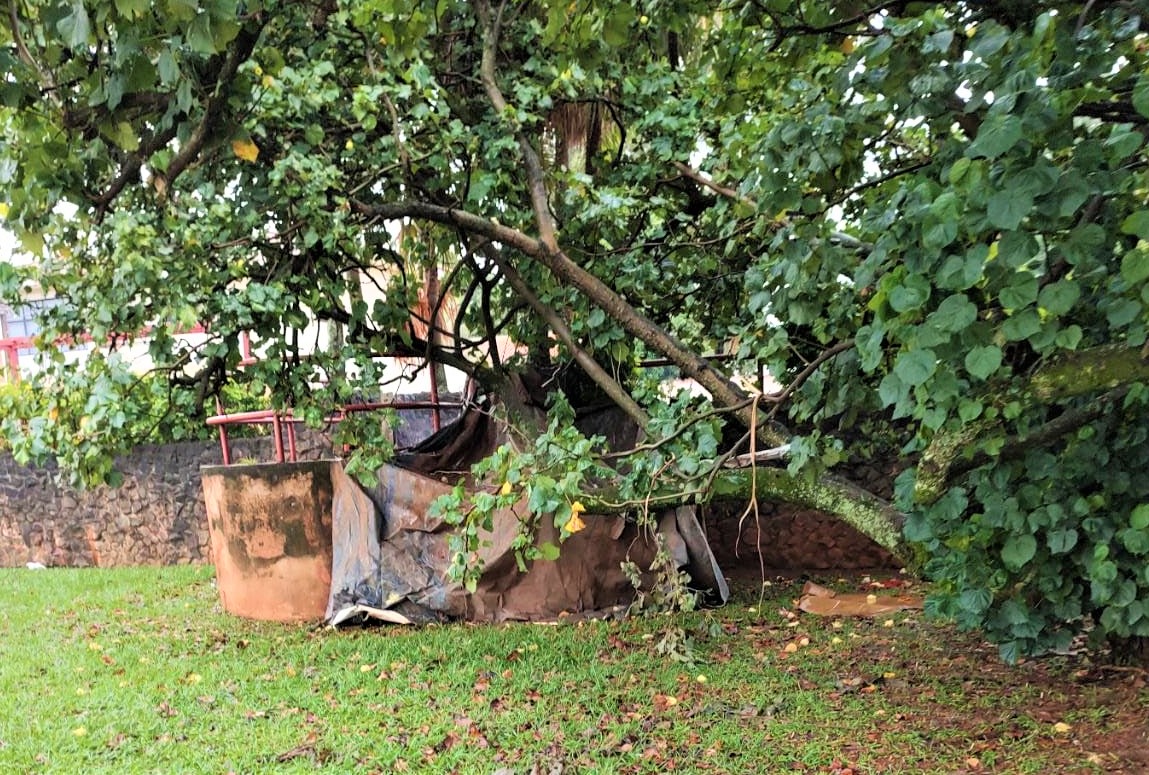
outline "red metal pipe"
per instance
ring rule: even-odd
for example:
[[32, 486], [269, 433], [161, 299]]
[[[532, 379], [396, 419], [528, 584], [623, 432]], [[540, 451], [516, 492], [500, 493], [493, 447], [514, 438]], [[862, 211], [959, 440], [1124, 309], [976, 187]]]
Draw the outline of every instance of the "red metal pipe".
[[279, 412], [274, 412], [272, 416], [273, 433], [274, 437], [276, 453], [276, 460], [280, 463], [284, 462], [284, 455], [282, 430]]
[[227, 433], [227, 429], [226, 425], [220, 425], [220, 440], [224, 465], [230, 465], [231, 463], [230, 452]]

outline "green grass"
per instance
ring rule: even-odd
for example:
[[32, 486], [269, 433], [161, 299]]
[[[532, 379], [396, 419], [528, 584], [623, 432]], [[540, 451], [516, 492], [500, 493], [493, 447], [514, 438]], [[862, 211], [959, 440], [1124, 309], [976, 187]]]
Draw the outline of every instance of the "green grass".
[[[159, 569], [0, 571], [0, 772], [462, 772], [602, 772], [913, 772], [1088, 772], [1105, 761], [1107, 736], [1149, 707], [1144, 690], [1115, 692], [1112, 684], [1075, 682], [1071, 665], [1043, 662], [1006, 669], [978, 640], [904, 614], [887, 623], [787, 616], [797, 589], [782, 584], [713, 612], [601, 622], [330, 631], [241, 620], [221, 613], [208, 566]], [[666, 632], [689, 636], [696, 662], [683, 662], [684, 646], [664, 655]], [[1057, 720], [1073, 725], [1068, 735], [1051, 731]]]

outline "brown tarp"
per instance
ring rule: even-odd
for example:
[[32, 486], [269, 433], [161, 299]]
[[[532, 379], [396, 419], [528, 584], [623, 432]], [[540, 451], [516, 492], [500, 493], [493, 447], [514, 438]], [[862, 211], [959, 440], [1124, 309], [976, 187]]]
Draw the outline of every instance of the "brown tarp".
[[[372, 618], [401, 623], [459, 619], [492, 621], [550, 619], [566, 613], [589, 613], [630, 603], [636, 591], [621, 567], [626, 560], [647, 571], [656, 555], [656, 534], [618, 516], [583, 515], [587, 527], [563, 541], [557, 560], [535, 560], [524, 574], [518, 568], [512, 545], [520, 524], [512, 509], [495, 513], [492, 531], [483, 533], [479, 551], [482, 573], [473, 593], [447, 575], [451, 562], [450, 537], [455, 527], [430, 515], [430, 505], [458, 481], [471, 462], [489, 454], [501, 440], [494, 420], [488, 412], [472, 409], [412, 453], [399, 457], [404, 466], [385, 465], [378, 471], [378, 485], [369, 493], [339, 469], [333, 475], [333, 552], [331, 596], [326, 618], [333, 624]], [[683, 507], [660, 514], [657, 529], [678, 565], [686, 569], [709, 600], [723, 603], [729, 592], [692, 508]], [[558, 530], [545, 516], [540, 522], [536, 541], [558, 543]], [[446, 482], [428, 474], [452, 471]], [[516, 510], [527, 513], [522, 502]]]

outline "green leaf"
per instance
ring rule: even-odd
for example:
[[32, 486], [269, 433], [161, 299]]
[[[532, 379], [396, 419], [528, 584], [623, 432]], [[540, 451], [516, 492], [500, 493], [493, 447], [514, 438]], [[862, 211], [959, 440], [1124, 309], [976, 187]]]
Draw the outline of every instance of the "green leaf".
[[997, 228], [1007, 231], [1016, 229], [1033, 207], [1033, 196], [1014, 188], [1000, 191], [990, 196], [988, 203], [988, 218], [990, 223]]
[[974, 347], [965, 357], [964, 364], [967, 371], [975, 377], [984, 380], [994, 373], [1001, 365], [1003, 356], [1001, 348], [993, 345]]
[[939, 287], [951, 290], [963, 290], [971, 287], [981, 278], [988, 253], [988, 247], [980, 244], [962, 256], [950, 255], [944, 262], [937, 275], [937, 283]]
[[140, 140], [131, 124], [127, 121], [121, 121], [109, 127], [102, 128], [102, 133], [109, 139], [119, 147], [126, 151], [132, 152], [138, 149], [140, 145]]
[[1121, 233], [1134, 235], [1143, 240], [1149, 240], [1149, 210], [1139, 210], [1126, 217], [1121, 224]]
[[894, 367], [894, 372], [903, 384], [912, 387], [922, 384], [933, 375], [937, 367], [937, 356], [931, 349], [918, 349], [905, 352], [899, 355]]
[[948, 179], [952, 186], [956, 184], [964, 177], [971, 164], [971, 160], [965, 157], [961, 157], [955, 161], [948, 171]]
[[557, 560], [561, 552], [560, 548], [552, 542], [543, 542], [538, 547], [540, 557], [545, 560], [550, 561]]
[[1064, 528], [1052, 531], [1048, 535], [1047, 540], [1047, 544], [1052, 554], [1066, 554], [1076, 546], [1078, 541], [1078, 533], [1076, 529], [1072, 528]]
[[1142, 503], [1138, 505], [1132, 510], [1129, 521], [1132, 528], [1142, 530], [1149, 528], [1149, 504]]
[[1135, 555], [1143, 555], [1149, 553], [1149, 531], [1132, 528], [1128, 528], [1118, 532], [1118, 537], [1125, 549]]
[[1122, 259], [1120, 271], [1123, 279], [1131, 285], [1136, 285], [1149, 278], [1149, 252], [1138, 247], [1126, 252]]
[[884, 408], [897, 404], [908, 393], [908, 389], [895, 372], [889, 372], [884, 376], [879, 385], [878, 390], [878, 394]]
[[1140, 303], [1136, 301], [1128, 299], [1118, 299], [1109, 305], [1109, 307], [1106, 311], [1107, 322], [1114, 328], [1121, 328], [1126, 326], [1133, 322], [1141, 312], [1142, 308]]
[[1011, 284], [1002, 290], [1000, 294], [1000, 300], [1003, 307], [1008, 310], [1017, 310], [1032, 304], [1038, 297], [1038, 285], [1037, 278], [1029, 274], [1019, 274], [1014, 277]]
[[1008, 318], [1002, 326], [1002, 332], [1009, 341], [1021, 341], [1037, 334], [1042, 328], [1042, 323], [1038, 314], [1034, 309], [1025, 309], [1020, 313]]
[[923, 306], [929, 297], [930, 289], [929, 283], [919, 275], [911, 275], [904, 278], [901, 283], [890, 290], [889, 299], [890, 306], [898, 313], [904, 313], [916, 310]]
[[1034, 535], [1011, 535], [1006, 541], [1001, 551], [1001, 556], [1006, 567], [1012, 570], [1017, 570], [1034, 558], [1038, 544]]
[[863, 326], [859, 328], [855, 340], [860, 357], [860, 365], [863, 371], [867, 373], [873, 372], [881, 361], [884, 352], [881, 346], [885, 332], [879, 324]]
[[1023, 127], [1020, 118], [1011, 114], [997, 114], [988, 118], [983, 122], [973, 143], [967, 148], [966, 155], [972, 158], [980, 157], [995, 158], [1005, 153], [1015, 146], [1022, 137], [1023, 133]]
[[1039, 306], [1051, 314], [1059, 316], [1068, 313], [1080, 298], [1081, 292], [1080, 287], [1077, 282], [1071, 279], [1062, 279], [1042, 288], [1038, 297]]
[[931, 322], [943, 331], [956, 332], [963, 330], [973, 323], [977, 317], [977, 308], [964, 293], [955, 293], [943, 300], [934, 313], [930, 317]]
[[73, 49], [86, 50], [90, 33], [90, 19], [82, 0], [73, 0], [71, 13], [61, 18], [57, 24], [57, 29], [64, 38], [68, 46]]
[[160, 54], [157, 65], [158, 72], [162, 83], [165, 85], [169, 85], [175, 82], [179, 76], [179, 70], [173, 53], [171, 49], [165, 49]]
[[210, 55], [215, 53], [216, 47], [211, 28], [210, 15], [205, 12], [200, 12], [192, 22], [187, 31], [187, 41], [192, 50], [201, 54]]
[[1067, 327], [1057, 332], [1054, 338], [1054, 342], [1058, 348], [1071, 350], [1075, 350], [1083, 337], [1083, 330], [1075, 324]]
[[1134, 87], [1132, 98], [1132, 103], [1135, 109], [1144, 117], [1149, 118], [1149, 74], [1143, 72], [1139, 77]]
[[313, 146], [318, 146], [322, 144], [325, 136], [324, 128], [318, 124], [313, 123], [307, 125], [304, 130], [304, 138], [307, 143]]
[[130, 20], [143, 16], [148, 10], [151, 4], [150, 0], [115, 0], [115, 6], [118, 13], [125, 18]]
[[634, 8], [628, 4], [619, 4], [603, 23], [602, 36], [604, 42], [611, 46], [619, 47], [624, 46], [630, 42], [630, 26], [634, 19]]

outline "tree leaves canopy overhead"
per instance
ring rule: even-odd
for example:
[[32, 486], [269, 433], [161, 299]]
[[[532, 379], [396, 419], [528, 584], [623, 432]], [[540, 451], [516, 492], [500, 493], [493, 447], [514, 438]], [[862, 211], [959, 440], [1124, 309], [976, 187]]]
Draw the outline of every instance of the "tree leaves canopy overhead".
[[[1145, 635], [1146, 528], [1135, 509], [1149, 498], [1143, 471], [1149, 242], [1145, 145], [1149, 106], [1144, 3], [709, 3], [269, 2], [57, 3], [13, 1], [2, 43], [0, 180], [6, 185], [7, 225], [40, 260], [38, 283], [70, 303], [53, 311], [55, 331], [114, 338], [148, 330], [155, 364], [202, 401], [229, 379], [253, 380], [300, 409], [339, 401], [377, 378], [372, 355], [420, 354], [465, 369], [491, 388], [524, 364], [495, 357], [498, 336], [520, 343], [533, 365], [574, 362], [654, 438], [671, 437], [632, 471], [705, 492], [730, 441], [755, 426], [757, 443], [791, 441], [790, 475], [814, 481], [831, 465], [880, 455], [901, 461], [897, 503], [942, 585], [939, 609], [994, 628], [1011, 654], [1058, 644], [1090, 612], [1117, 635]], [[39, 444], [91, 467], [116, 438], [109, 409], [133, 384], [97, 357], [86, 373], [72, 372], [75, 424]], [[409, 324], [429, 267], [458, 307], [435, 334]], [[707, 387], [712, 399], [667, 401], [639, 361], [657, 356]], [[308, 358], [297, 334], [312, 318], [336, 323], [345, 334]], [[765, 367], [784, 388], [753, 407], [735, 374], [757, 375]], [[238, 332], [252, 331], [270, 346], [259, 366], [239, 371]], [[213, 334], [206, 346], [190, 353], [170, 333], [199, 322]], [[10, 297], [25, 278], [9, 267], [0, 276]], [[83, 394], [98, 372], [114, 387]]]

